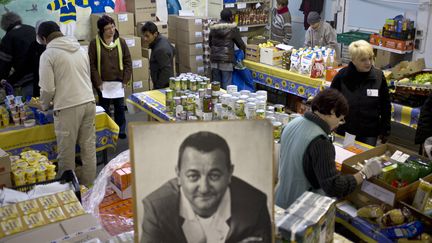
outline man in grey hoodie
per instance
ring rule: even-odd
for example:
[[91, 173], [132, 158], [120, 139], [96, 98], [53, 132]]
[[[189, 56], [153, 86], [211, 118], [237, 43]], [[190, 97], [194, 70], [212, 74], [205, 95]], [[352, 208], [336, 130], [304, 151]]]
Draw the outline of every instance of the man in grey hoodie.
[[57, 141], [59, 176], [66, 170], [75, 170], [75, 144], [79, 144], [82, 163], [82, 173], [77, 174], [81, 184], [86, 185], [91, 185], [96, 175], [95, 127], [95, 99], [93, 93], [90, 72], [89, 58], [87, 52], [81, 48], [77, 40], [72, 37], [63, 36], [58, 25], [52, 21], [47, 21], [40, 24], [37, 33], [37, 40], [42, 44], [46, 45], [46, 50], [42, 55], [40, 59], [40, 69], [39, 67], [40, 80], [39, 84], [41, 93], [40, 98], [43, 110], [47, 110], [53, 101], [54, 109], [54, 124]]

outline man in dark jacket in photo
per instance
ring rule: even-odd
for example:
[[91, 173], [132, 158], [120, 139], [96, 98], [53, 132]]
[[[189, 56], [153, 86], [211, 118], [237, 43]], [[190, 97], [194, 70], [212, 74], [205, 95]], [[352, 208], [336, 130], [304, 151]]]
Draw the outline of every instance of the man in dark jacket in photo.
[[173, 59], [175, 51], [174, 47], [169, 43], [168, 39], [160, 34], [157, 27], [153, 22], [150, 21], [145, 23], [141, 29], [143, 35], [143, 39], [145, 43], [149, 44], [150, 49], [152, 50], [150, 60], [150, 70], [151, 78], [153, 83], [154, 89], [158, 89], [165, 88], [169, 86], [169, 78], [174, 76], [173, 65]]
[[0, 45], [0, 79], [4, 79], [11, 83], [16, 91], [15, 90], [15, 95], [21, 95], [25, 97], [30, 96], [34, 96], [34, 83], [38, 83], [38, 72], [37, 74], [39, 60], [38, 59], [39, 55], [38, 53], [39, 49], [44, 49], [36, 41], [36, 32], [33, 26], [22, 24], [22, 20], [20, 16], [13, 12], [6, 12], [1, 19], [1, 27], [6, 33], [2, 39]]
[[221, 20], [210, 27], [209, 44], [211, 51], [210, 57], [212, 72], [212, 81], [220, 81], [222, 88], [226, 89], [226, 87], [232, 83], [232, 72], [235, 61], [234, 50], [234, 44], [245, 53], [246, 46], [241, 38], [239, 30], [233, 20], [232, 12], [228, 9], [223, 9], [220, 14]]

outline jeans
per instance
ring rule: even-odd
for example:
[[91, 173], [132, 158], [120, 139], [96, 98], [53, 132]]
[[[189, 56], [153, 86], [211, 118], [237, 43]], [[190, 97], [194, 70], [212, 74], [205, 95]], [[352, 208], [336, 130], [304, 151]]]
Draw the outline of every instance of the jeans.
[[106, 113], [110, 116], [111, 116], [110, 106], [112, 102], [114, 106], [114, 120], [119, 127], [120, 129], [119, 133], [121, 134], [125, 134], [126, 123], [125, 114], [125, 109], [124, 98], [117, 98], [111, 99], [107, 98], [103, 98], [101, 93], [98, 89], [99, 103], [99, 105], [103, 107]]
[[227, 86], [232, 84], [232, 71], [224, 71], [214, 68], [212, 70], [212, 81], [219, 81], [221, 84], [221, 88], [226, 90]]
[[358, 141], [372, 146], [376, 146], [378, 137], [356, 137], [357, 142]]

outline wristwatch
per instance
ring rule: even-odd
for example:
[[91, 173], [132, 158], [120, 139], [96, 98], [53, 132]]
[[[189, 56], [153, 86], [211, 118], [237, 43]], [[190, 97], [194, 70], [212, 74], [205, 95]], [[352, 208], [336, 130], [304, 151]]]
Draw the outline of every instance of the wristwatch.
[[366, 180], [367, 178], [366, 174], [362, 171], [359, 171], [360, 174], [363, 180]]

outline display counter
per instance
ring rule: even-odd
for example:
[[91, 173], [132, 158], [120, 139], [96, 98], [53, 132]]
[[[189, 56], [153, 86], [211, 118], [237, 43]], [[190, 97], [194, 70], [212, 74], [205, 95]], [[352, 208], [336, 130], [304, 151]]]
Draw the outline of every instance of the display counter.
[[[29, 128], [21, 127], [17, 128], [11, 127], [0, 130], [0, 148], [13, 155], [19, 155], [21, 152], [29, 150], [37, 150], [48, 157], [49, 160], [57, 161], [57, 149], [56, 136], [54, 130], [54, 124], [47, 124], [45, 125], [37, 125]], [[118, 139], [119, 127], [105, 112], [96, 114], [95, 120], [96, 132], [96, 152], [102, 151], [110, 147], [115, 148]], [[77, 146], [77, 152], [79, 152], [79, 146]]]

